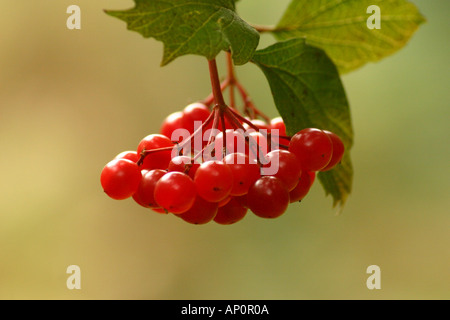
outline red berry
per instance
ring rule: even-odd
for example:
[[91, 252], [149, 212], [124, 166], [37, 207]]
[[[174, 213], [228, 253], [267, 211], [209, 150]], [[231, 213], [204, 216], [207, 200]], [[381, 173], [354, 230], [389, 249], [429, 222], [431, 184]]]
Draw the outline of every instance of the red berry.
[[126, 159], [131, 161], [137, 163], [139, 159], [139, 156], [136, 151], [124, 151], [120, 153], [113, 159]]
[[324, 131], [328, 136], [331, 140], [333, 145], [333, 151], [332, 156], [330, 161], [326, 167], [320, 170], [321, 171], [327, 171], [333, 169], [341, 160], [343, 156], [345, 149], [344, 145], [342, 141], [338, 135], [329, 131], [324, 130]]
[[233, 197], [225, 206], [219, 208], [217, 214], [214, 219], [216, 223], [224, 225], [230, 225], [242, 220], [247, 213], [248, 209], [241, 205], [240, 202]]
[[200, 166], [197, 170], [194, 179], [195, 184], [198, 194], [206, 200], [210, 202], [219, 202], [225, 199], [229, 196], [233, 186], [233, 174], [229, 166], [220, 161], [207, 161]]
[[233, 177], [233, 187], [230, 194], [233, 196], [241, 196], [247, 194], [249, 189], [260, 177], [260, 169], [259, 165], [255, 162], [251, 162], [248, 156], [244, 154], [240, 153], [234, 153], [227, 155], [224, 159], [224, 163], [228, 165], [232, 171]]
[[218, 203], [214, 203], [206, 201], [201, 197], [197, 196], [192, 207], [187, 211], [177, 216], [181, 218], [185, 221], [192, 224], [199, 224], [197, 225], [205, 224], [213, 220], [217, 213], [218, 207]]
[[196, 170], [200, 167], [200, 163], [196, 162], [194, 162], [192, 158], [187, 156], [177, 156], [173, 158], [172, 158], [168, 166], [168, 172], [175, 171], [186, 173], [193, 179], [194, 179], [195, 174]]
[[175, 137], [172, 137], [174, 131], [178, 129], [186, 129], [187, 122], [185, 116], [182, 112], [178, 111], [173, 113], [166, 117], [162, 124], [160, 128], [160, 134], [161, 134], [167, 137], [172, 141], [182, 142], [183, 138], [184, 137], [179, 137], [175, 139]]
[[141, 179], [141, 171], [135, 162], [125, 159], [116, 159], [109, 162], [102, 170], [100, 179], [104, 192], [110, 197], [117, 200], [123, 200], [132, 196], [138, 189]]
[[[265, 121], [258, 119], [253, 119], [249, 121], [260, 130], [263, 129], [267, 131], [268, 131], [271, 129], [271, 125], [266, 123]], [[246, 130], [255, 130], [249, 124], [245, 123], [243, 125]]]
[[315, 179], [315, 172], [303, 171], [298, 182], [297, 186], [291, 191], [290, 192], [290, 202], [292, 203], [300, 201], [307, 195]]
[[284, 122], [282, 118], [281, 117], [277, 117], [271, 120], [271, 129], [276, 129], [280, 132], [278, 132], [278, 136], [286, 136], [286, 127]]
[[[289, 191], [293, 190], [298, 183], [302, 170], [298, 158], [292, 153], [286, 150], [275, 150], [268, 153], [266, 157], [268, 163], [264, 165], [263, 174], [267, 169], [267, 173], [274, 176], [279, 178], [285, 185]], [[277, 170], [275, 174], [271, 174], [269, 173], [274, 170]]]
[[230, 196], [229, 196], [223, 200], [219, 202], [218, 201], [218, 206], [219, 208], [225, 206], [232, 198], [231, 194]]
[[156, 202], [154, 197], [154, 193], [155, 187], [157, 183], [167, 172], [164, 170], [158, 169], [154, 169], [156, 170], [152, 170], [144, 172], [138, 189], [133, 195], [133, 199], [140, 205], [147, 208], [157, 208], [160, 206]]
[[250, 188], [247, 197], [247, 204], [249, 209], [255, 214], [260, 217], [267, 218], [276, 218], [282, 215], [286, 211], [289, 204], [289, 191], [279, 178], [271, 176], [263, 176]]
[[248, 144], [246, 153], [248, 154], [249, 158], [253, 161], [257, 161], [257, 159], [263, 159], [268, 152], [269, 152], [269, 148], [267, 138], [260, 132], [253, 131], [248, 134], [249, 136]]
[[[192, 103], [184, 108], [183, 112], [184, 116], [184, 120], [186, 128], [192, 134], [196, 128], [195, 127], [195, 122], [199, 122], [203, 123], [207, 120], [210, 115], [210, 111], [208, 107], [205, 105], [201, 103]], [[209, 127], [212, 127], [212, 121]]]
[[[245, 153], [248, 148], [245, 139], [244, 132], [241, 130], [235, 130], [229, 129], [224, 132], [220, 132], [216, 135], [214, 143], [214, 155], [215, 159], [220, 160], [227, 154], [234, 153]], [[224, 149], [225, 147], [224, 141], [226, 137], [226, 153]]]
[[161, 208], [151, 208], [151, 210], [153, 210], [155, 212], [162, 214], [168, 214], [168, 212]]
[[156, 184], [154, 192], [154, 197], [157, 204], [169, 212], [176, 214], [179, 214], [185, 212], [191, 208], [195, 200], [196, 194], [194, 182], [192, 180], [188, 175], [180, 172], [169, 172], [164, 175]]
[[245, 208], [248, 208], [247, 199], [247, 194], [243, 196], [236, 196], [232, 198], [239, 202], [239, 204]]
[[327, 134], [321, 130], [313, 128], [307, 128], [309, 129], [304, 129], [294, 135], [291, 140], [289, 146], [289, 151], [295, 154], [301, 163], [302, 169], [309, 171], [318, 171], [325, 167], [330, 162], [333, 151], [333, 144]]
[[[152, 134], [142, 139], [138, 146], [137, 151], [139, 155], [145, 150], [146, 151], [164, 148], [173, 147], [174, 145], [168, 137], [160, 134]], [[153, 170], [154, 169], [167, 169], [169, 163], [171, 159], [172, 150], [167, 151], [160, 151], [149, 154], [146, 156], [141, 167], [143, 169]]]

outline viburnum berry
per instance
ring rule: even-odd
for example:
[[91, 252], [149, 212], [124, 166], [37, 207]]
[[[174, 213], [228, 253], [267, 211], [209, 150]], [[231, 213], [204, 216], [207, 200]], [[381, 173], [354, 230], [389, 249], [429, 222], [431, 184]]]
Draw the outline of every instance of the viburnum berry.
[[240, 196], [235, 196], [232, 198], [239, 202], [239, 204], [243, 207], [248, 209], [247, 198], [247, 193], [246, 195]]
[[[165, 118], [160, 128], [160, 134], [161, 134], [167, 137], [172, 141], [173, 137], [173, 132], [178, 129], [185, 129], [188, 123], [185, 116], [183, 112], [179, 111], [171, 114]], [[181, 142], [183, 138], [181, 137], [175, 142]]]
[[[195, 122], [203, 123], [207, 120], [211, 113], [208, 107], [200, 102], [190, 104], [184, 108], [183, 112], [184, 116], [185, 128], [192, 134], [196, 128], [195, 127]], [[211, 124], [204, 129], [212, 128], [212, 121]]]
[[300, 177], [297, 185], [289, 194], [290, 198], [290, 202], [292, 203], [301, 201], [307, 195], [311, 188], [315, 179], [315, 172], [305, 171], [303, 171]]
[[151, 208], [152, 211], [162, 214], [168, 214], [168, 212], [162, 208]]
[[173, 158], [172, 158], [169, 163], [167, 171], [168, 170], [169, 172], [174, 171], [181, 172], [185, 172], [186, 168], [186, 165], [190, 164], [192, 161], [190, 157], [186, 156], [177, 156]]
[[228, 203], [224, 206], [218, 208], [218, 211], [214, 219], [215, 222], [222, 225], [230, 225], [238, 222], [242, 220], [246, 216], [248, 209], [243, 206], [235, 197], [232, 197]]
[[168, 167], [168, 172], [175, 171], [186, 173], [193, 179], [194, 179], [195, 174], [196, 170], [200, 167], [200, 163], [194, 161], [191, 157], [185, 156], [177, 156], [173, 158], [170, 160]]
[[102, 170], [100, 179], [104, 192], [110, 197], [117, 200], [123, 200], [132, 196], [138, 189], [141, 179], [141, 171], [137, 164], [127, 159], [114, 159], [107, 164]]
[[292, 137], [289, 146], [289, 151], [296, 155], [300, 162], [303, 170], [312, 171], [318, 171], [327, 166], [331, 159], [333, 151], [333, 145], [331, 140], [327, 134], [320, 129], [312, 128], [308, 128], [300, 131]]
[[264, 176], [255, 182], [255, 183], [249, 190], [247, 197], [247, 206], [257, 216], [265, 218], [276, 218], [282, 215], [287, 209], [290, 202], [289, 191], [279, 178], [271, 176]]
[[[143, 151], [148, 151], [153, 150], [174, 147], [174, 145], [168, 137], [160, 134], [152, 134], [142, 139], [138, 146], [137, 152], [140, 156]], [[168, 166], [171, 159], [171, 150], [166, 151], [160, 151], [148, 154], [145, 158], [141, 166], [142, 169], [146, 169], [150, 170], [157, 169], [167, 169]]]
[[135, 163], [137, 163], [139, 159], [139, 156], [136, 151], [124, 151], [120, 153], [113, 159], [127, 159]]
[[276, 173], [272, 175], [280, 179], [284, 184], [289, 191], [294, 189], [298, 183], [302, 171], [300, 163], [296, 155], [286, 150], [273, 150], [266, 155], [267, 162], [268, 163], [264, 165], [263, 172], [266, 170], [276, 170]]
[[187, 211], [181, 214], [176, 215], [185, 221], [192, 224], [202, 225], [207, 223], [213, 220], [216, 215], [218, 211], [218, 203], [209, 202], [205, 200], [201, 197], [197, 196], [191, 208]]
[[[259, 129], [258, 131], [262, 129], [268, 131], [271, 129], [271, 125], [262, 120], [258, 119], [250, 119], [252, 120], [248, 120], [253, 124], [251, 125], [255, 126]], [[246, 130], [255, 130], [249, 124], [245, 123], [243, 125]]]
[[258, 131], [251, 131], [248, 135], [248, 144], [246, 153], [249, 157], [251, 160], [255, 160], [264, 158], [265, 156], [269, 151], [269, 147], [267, 139], [264, 134]]
[[286, 136], [286, 127], [284, 122], [282, 118], [280, 117], [276, 117], [271, 120], [271, 130], [273, 129], [277, 129], [278, 131], [278, 135], [281, 136]]
[[161, 169], [154, 169], [156, 170], [143, 171], [142, 178], [137, 191], [133, 195], [133, 199], [140, 205], [147, 208], [158, 208], [159, 206], [155, 200], [154, 193], [155, 187], [160, 178], [162, 178], [167, 172]]
[[154, 191], [154, 197], [158, 206], [172, 213], [177, 214], [185, 212], [191, 208], [195, 200], [196, 192], [194, 183], [188, 175], [180, 172], [169, 172], [162, 176], [156, 184]]
[[231, 195], [229, 196], [223, 200], [219, 202], [218, 201], [218, 206], [219, 208], [224, 206], [231, 200], [232, 196]]
[[249, 189], [261, 176], [260, 172], [260, 168], [257, 162], [251, 162], [248, 156], [242, 153], [233, 153], [228, 155], [224, 158], [223, 162], [229, 166], [232, 172], [233, 176], [233, 185], [232, 189], [230, 193], [233, 196], [241, 196], [247, 194]]
[[[214, 147], [214, 155], [215, 159], [219, 160], [223, 160], [223, 158], [226, 154], [235, 153], [246, 153], [248, 148], [245, 140], [244, 131], [242, 130], [235, 130], [229, 129], [224, 132], [220, 132], [215, 136]], [[224, 141], [226, 137], [226, 147]]]
[[345, 149], [344, 145], [342, 141], [339, 136], [332, 132], [325, 130], [323, 130], [328, 136], [331, 139], [333, 147], [333, 151], [331, 159], [327, 166], [320, 170], [321, 171], [328, 171], [334, 168], [341, 160], [343, 156]]
[[194, 179], [195, 184], [198, 195], [210, 202], [219, 202], [225, 199], [230, 195], [233, 185], [233, 173], [229, 166], [221, 161], [208, 161], [201, 164], [197, 170]]

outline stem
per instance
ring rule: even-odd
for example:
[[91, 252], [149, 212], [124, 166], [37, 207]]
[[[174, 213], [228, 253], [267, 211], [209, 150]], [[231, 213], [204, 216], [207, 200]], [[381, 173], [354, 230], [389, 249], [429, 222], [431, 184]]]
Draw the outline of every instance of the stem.
[[143, 150], [140, 155], [140, 157], [137, 163], [138, 166], [140, 166], [143, 162], [146, 157], [151, 154], [154, 153], [168, 151], [172, 151], [174, 147], [164, 147], [166, 148], [161, 148], [149, 150]]
[[242, 98], [244, 102], [244, 113], [246, 113], [249, 117], [253, 119], [259, 116], [264, 119], [266, 123], [270, 124], [270, 118], [258, 109], [257, 109], [252, 100], [250, 96], [246, 91], [244, 87], [237, 80], [235, 83], [237, 88], [239, 91]]
[[278, 137], [280, 139], [282, 139], [290, 141], [292, 138], [293, 137], [278, 135], [272, 135]]
[[[209, 107], [213, 104], [215, 100], [214, 98], [214, 94], [212, 92], [210, 95], [200, 102], [208, 107]], [[230, 85], [229, 79], [227, 78], [222, 82], [220, 87], [222, 92]]]
[[199, 133], [203, 132], [203, 130], [213, 119], [214, 112], [213, 114], [212, 112], [202, 125], [198, 128], [194, 132], [190, 137], [181, 143], [178, 147], [178, 151], [183, 149], [187, 144], [188, 143], [190, 143], [193, 138]]
[[227, 68], [228, 74], [227, 79], [229, 83], [230, 97], [230, 106], [235, 110], [235, 104], [234, 89], [237, 88], [239, 92], [244, 103], [244, 112], [253, 119], [258, 116], [262, 118], [268, 123], [270, 123], [270, 118], [260, 111], [256, 107], [253, 103], [249, 95], [246, 91], [242, 85], [237, 79], [235, 75], [233, 62], [232, 60], [231, 53], [227, 52], [226, 56], [227, 58]]
[[272, 26], [258, 25], [252, 24], [251, 26], [257, 31], [260, 33], [264, 33], [277, 31], [278, 29], [276, 27]]
[[216, 107], [217, 105], [221, 107], [226, 106], [223, 96], [220, 82], [218, 73], [217, 64], [215, 59], [208, 61], [212, 87], [212, 91], [214, 98], [215, 103]]
[[[250, 121], [242, 116], [234, 110], [230, 109], [230, 111], [232, 115], [233, 116], [239, 120], [238, 122], [240, 121], [246, 123], [248, 126], [256, 131], [259, 131], [259, 128]], [[242, 127], [244, 131], [246, 131], [245, 128]]]
[[227, 59], [227, 68], [228, 74], [227, 79], [229, 83], [229, 100], [230, 107], [234, 109], [236, 108], [235, 97], [235, 91], [236, 79], [234, 71], [233, 63], [231, 55], [230, 51], [229, 53], [228, 51], [226, 55]]
[[224, 158], [227, 154], [227, 136], [226, 132], [225, 115], [227, 113], [222, 113], [221, 112], [220, 117], [223, 133], [223, 145], [222, 154], [224, 151]]
[[[245, 118], [240, 115], [232, 109], [228, 109], [229, 112], [234, 119], [240, 124], [239, 121], [241, 121], [245, 123], [258, 132], [260, 132], [259, 128], [255, 126], [255, 125]], [[273, 133], [269, 132], [268, 133], [264, 135], [268, 142], [268, 146], [269, 150], [271, 148], [272, 140], [272, 134]], [[277, 137], [283, 139], [290, 141], [292, 137], [278, 135]], [[279, 147], [287, 150], [289, 147], [286, 145], [279, 143], [278, 144]]]
[[230, 107], [234, 109], [236, 108], [235, 95], [234, 88], [234, 84], [231, 84], [230, 82], [229, 91], [229, 101]]
[[219, 113], [220, 111], [220, 110], [217, 105], [216, 105], [213, 110], [213, 115], [214, 119], [210, 135], [207, 145], [209, 145], [213, 143], [215, 139], [215, 132], [217, 131], [219, 123], [220, 117]]
[[140, 157], [137, 163], [137, 165], [141, 165], [146, 157], [150, 154], [160, 152], [167, 151], [171, 151], [175, 148], [177, 148], [177, 152], [178, 152], [184, 148], [188, 143], [190, 143], [195, 136], [200, 133], [204, 131], [202, 130], [213, 120], [214, 112], [209, 115], [209, 116], [201, 126], [195, 130], [193, 134], [188, 138], [181, 143], [176, 146], [172, 147], [168, 147], [156, 149], [148, 150], [143, 150], [140, 155]]
[[230, 82], [230, 83], [234, 85], [236, 81], [236, 79], [234, 71], [233, 63], [231, 55], [230, 51], [229, 53], [228, 51], [226, 55], [227, 59], [227, 64], [228, 78]]
[[[245, 134], [246, 130], [240, 122], [240, 118], [247, 120], [231, 109], [227, 108], [225, 111], [225, 116], [230, 120], [232, 124], [235, 129], [241, 129], [243, 133], [241, 134], [244, 136], [246, 144], [248, 145], [249, 149], [255, 156], [259, 165], [262, 166], [262, 164], [260, 160], [259, 155], [262, 155], [263, 153], [260, 147], [255, 139], [249, 135]], [[257, 148], [256, 152], [252, 147], [253, 147]]]
[[204, 151], [208, 148], [208, 145], [207, 145], [192, 158], [192, 163], [195, 163], [198, 159], [199, 157], [203, 155]]
[[[214, 115], [214, 119], [212, 128], [210, 136], [208, 141], [208, 145], [214, 143], [215, 139], [215, 134], [219, 126], [220, 121], [222, 125], [222, 129], [224, 136], [225, 150], [226, 148], [226, 134], [225, 119], [224, 115], [229, 108], [226, 104], [222, 92], [221, 83], [220, 83], [218, 71], [217, 64], [215, 59], [208, 61], [212, 88], [212, 92], [214, 97], [215, 105], [213, 111]], [[230, 77], [228, 77], [226, 81], [231, 85]]]
[[[214, 60], [208, 60], [209, 65], [212, 88], [213, 93], [215, 100], [215, 106], [213, 110], [214, 118], [213, 127], [209, 138], [208, 145], [212, 144], [215, 138], [214, 133], [215, 129], [217, 129], [220, 120], [222, 120], [222, 129], [224, 136], [224, 142], [226, 143], [226, 139], [225, 118], [226, 117], [236, 126], [244, 131], [246, 130], [239, 121], [241, 117], [249, 126], [250, 126], [257, 130], [259, 129], [249, 121], [241, 116], [234, 110], [226, 105], [222, 94], [216, 61]], [[235, 79], [233, 75], [235, 73], [231, 73], [228, 78], [231, 84], [230, 79]], [[251, 149], [251, 144], [247, 140], [253, 137], [245, 136], [246, 140]], [[261, 155], [262, 153], [258, 144], [254, 141], [257, 147]], [[257, 157], [259, 163], [260, 163], [258, 155]]]
[[[259, 128], [250, 121], [241, 115], [235, 107], [235, 99], [234, 90], [237, 88], [244, 102], [244, 111], [252, 118], [259, 116], [264, 119], [267, 123], [270, 123], [270, 118], [256, 108], [247, 92], [237, 79], [235, 75], [233, 61], [230, 53], [227, 53], [227, 68], [228, 74], [226, 79], [222, 83], [220, 80], [216, 60], [208, 60], [212, 89], [212, 93], [201, 102], [209, 107], [213, 104], [212, 112], [202, 125], [198, 128], [184, 141], [176, 146], [150, 150], [143, 150], [137, 163], [138, 165], [142, 164], [146, 156], [153, 153], [176, 150], [178, 153], [199, 134], [202, 134], [204, 129], [213, 121], [211, 133], [209, 137], [207, 145], [193, 157], [194, 161], [201, 156], [208, 146], [214, 144], [217, 131], [220, 123], [224, 134], [224, 146], [225, 156], [228, 152], [227, 148], [226, 119], [230, 121], [233, 128], [242, 130], [246, 143], [254, 154], [263, 154], [261, 148], [252, 136], [245, 134], [246, 130], [242, 124], [243, 122], [259, 133]], [[223, 96], [223, 91], [229, 87], [230, 92], [230, 101], [231, 107], [227, 106]], [[267, 133], [266, 137], [270, 146], [272, 141], [271, 133]], [[279, 136], [282, 139], [289, 140], [289, 137]], [[288, 148], [287, 146], [279, 144], [283, 148]], [[257, 156], [258, 163], [261, 164], [259, 157]], [[257, 151], [254, 150], [256, 144]], [[190, 169], [186, 167], [186, 170]]]

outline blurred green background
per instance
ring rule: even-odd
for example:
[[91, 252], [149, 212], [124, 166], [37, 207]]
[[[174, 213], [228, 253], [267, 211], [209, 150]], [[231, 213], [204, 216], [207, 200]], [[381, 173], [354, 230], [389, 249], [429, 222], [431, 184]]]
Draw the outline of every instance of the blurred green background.
[[[202, 57], [186, 56], [161, 69], [162, 44], [127, 31], [124, 23], [103, 13], [103, 9], [123, 9], [133, 6], [132, 0], [23, 1], [1, 0], [0, 25], [0, 299], [450, 299], [449, 204], [450, 179], [449, 164], [449, 65], [450, 47], [448, 42], [450, 2], [446, 0], [413, 0], [428, 20], [402, 51], [376, 64], [372, 64], [342, 77], [351, 103], [356, 142], [352, 154], [355, 171], [354, 190], [340, 216], [318, 182], [303, 203], [293, 206], [277, 220], [265, 220], [250, 214], [238, 224], [226, 227], [212, 223], [204, 226], [189, 225], [174, 217], [149, 212], [130, 201], [114, 201], [104, 195], [98, 180], [102, 167], [119, 152], [136, 148], [140, 138], [157, 131], [164, 116], [208, 95], [210, 88], [207, 64]], [[276, 24], [289, 0], [243, 0], [237, 8], [244, 19], [255, 24]], [[256, 67], [250, 64], [237, 68], [237, 73], [259, 107], [272, 117], [277, 115], [266, 80]], [[66, 8], [72, 4], [80, 5], [82, 12], [82, 30], [66, 29]], [[81, 268], [81, 290], [68, 290], [66, 268], [73, 263]], [[368, 290], [366, 268], [375, 264], [381, 267], [381, 290]], [[271, 36], [263, 36], [261, 48], [273, 42]]]

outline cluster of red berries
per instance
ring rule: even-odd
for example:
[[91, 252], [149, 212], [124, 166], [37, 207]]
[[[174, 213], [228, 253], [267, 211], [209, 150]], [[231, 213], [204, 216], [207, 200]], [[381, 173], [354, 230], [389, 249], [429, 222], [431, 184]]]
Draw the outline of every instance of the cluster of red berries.
[[[122, 200], [132, 197], [137, 204], [160, 213], [171, 213], [190, 223], [203, 224], [213, 221], [220, 224], [232, 224], [242, 220], [249, 210], [259, 217], [268, 218], [276, 218], [283, 214], [291, 203], [300, 201], [307, 195], [315, 179], [316, 172], [330, 170], [341, 161], [344, 151], [344, 146], [340, 138], [332, 132], [311, 128], [304, 129], [291, 137], [286, 137], [286, 128], [281, 118], [274, 119], [269, 123], [259, 120], [248, 120], [240, 123], [246, 131], [235, 130], [237, 126], [222, 116], [222, 121], [215, 122], [218, 133], [202, 141], [201, 146], [189, 153], [181, 152], [181, 145], [191, 144], [184, 138], [174, 138], [173, 133], [178, 129], [185, 129], [190, 135], [191, 140], [211, 128], [212, 112], [204, 104], [196, 103], [188, 106], [182, 111], [171, 114], [164, 121], [158, 134], [151, 134], [140, 141], [136, 151], [122, 152], [104, 167], [101, 174], [101, 182], [104, 192], [113, 199]], [[198, 157], [200, 153], [205, 153], [210, 146], [207, 156]], [[196, 121], [204, 125], [198, 128], [193, 125]], [[285, 139], [286, 145], [278, 141]], [[255, 131], [255, 127], [263, 130]]]

